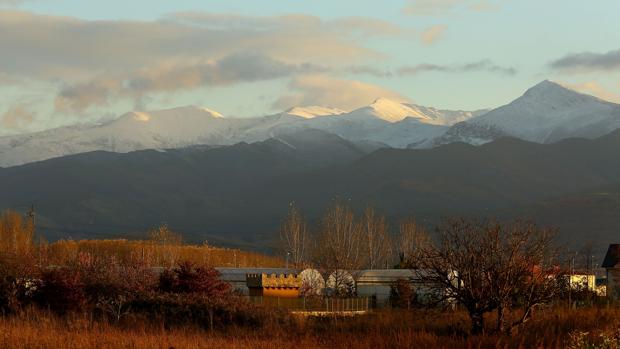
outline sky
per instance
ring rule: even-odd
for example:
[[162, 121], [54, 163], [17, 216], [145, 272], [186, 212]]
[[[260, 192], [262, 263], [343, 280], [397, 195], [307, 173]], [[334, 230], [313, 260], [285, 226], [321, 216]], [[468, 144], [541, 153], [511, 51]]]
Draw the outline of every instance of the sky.
[[153, 110], [192, 105], [208, 107], [230, 117], [249, 117], [276, 113], [295, 106], [321, 105], [350, 110], [369, 104], [380, 97], [445, 109], [475, 110], [505, 105], [541, 80], [550, 79], [577, 90], [620, 104], [620, 1], [616, 0], [299, 0], [123, 0], [90, 1], [76, 0], [0, 0], [0, 135], [20, 134], [73, 124], [103, 122], [133, 110]]

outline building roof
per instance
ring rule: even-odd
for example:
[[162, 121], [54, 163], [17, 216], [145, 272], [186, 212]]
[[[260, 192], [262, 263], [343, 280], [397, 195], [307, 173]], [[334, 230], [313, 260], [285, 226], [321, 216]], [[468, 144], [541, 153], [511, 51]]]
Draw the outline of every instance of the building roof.
[[260, 274], [264, 273], [269, 275], [274, 274], [280, 275], [281, 274], [296, 274], [300, 271], [298, 269], [274, 268], [219, 268], [215, 268], [221, 274], [220, 278], [225, 281], [232, 282], [246, 282], [246, 274]]
[[407, 280], [415, 280], [421, 278], [419, 277], [430, 273], [430, 271], [417, 269], [418, 270], [408, 269], [378, 269], [376, 270], [361, 270], [354, 274], [358, 283], [379, 283], [383, 284], [388, 283], [393, 283], [400, 279]]
[[619, 266], [620, 262], [620, 244], [610, 244], [606, 255], [602, 264], [603, 269], [604, 268], [614, 268]]

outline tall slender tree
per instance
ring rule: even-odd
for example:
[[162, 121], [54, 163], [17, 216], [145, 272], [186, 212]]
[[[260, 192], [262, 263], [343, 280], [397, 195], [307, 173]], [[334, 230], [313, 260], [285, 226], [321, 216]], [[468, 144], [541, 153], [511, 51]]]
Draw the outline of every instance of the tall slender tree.
[[367, 207], [361, 219], [360, 225], [362, 242], [362, 246], [365, 256], [365, 268], [372, 269], [385, 268], [388, 259], [392, 249], [390, 239], [388, 225], [384, 216], [378, 215], [373, 207]]
[[295, 266], [303, 266], [307, 261], [308, 248], [309, 238], [307, 225], [302, 216], [299, 210], [294, 203], [291, 203], [287, 216], [280, 228], [280, 237], [282, 248], [286, 258]]
[[315, 241], [313, 257], [316, 265], [327, 275], [331, 277], [332, 281], [330, 282], [335, 290], [350, 290], [349, 284], [351, 281], [351, 272], [360, 268], [363, 264], [361, 229], [351, 208], [341, 203], [337, 203], [326, 212], [322, 219], [321, 224], [317, 237]]
[[425, 229], [417, 224], [416, 220], [412, 218], [408, 218], [400, 223], [399, 230], [399, 235], [395, 241], [397, 245], [393, 248], [398, 252], [400, 259], [400, 267], [411, 268], [417, 268], [416, 262], [419, 261], [422, 251], [430, 245], [431, 241], [429, 235]]

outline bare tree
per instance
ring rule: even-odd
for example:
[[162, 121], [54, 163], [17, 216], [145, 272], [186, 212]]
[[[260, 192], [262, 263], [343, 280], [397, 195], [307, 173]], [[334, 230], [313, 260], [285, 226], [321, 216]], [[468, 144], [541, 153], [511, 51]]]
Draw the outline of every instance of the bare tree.
[[376, 214], [375, 210], [371, 207], [367, 207], [361, 219], [360, 225], [362, 241], [366, 261], [365, 262], [366, 267], [370, 269], [383, 268], [386, 263], [391, 251], [390, 238], [388, 230], [388, 226], [384, 217]]
[[328, 209], [323, 218], [315, 243], [313, 256], [316, 265], [328, 276], [333, 276], [333, 285], [335, 289], [344, 289], [344, 286], [350, 282], [350, 274], [343, 272], [356, 270], [360, 268], [363, 261], [361, 247], [361, 229], [355, 219], [353, 211], [348, 207], [339, 203]]
[[558, 269], [551, 263], [555, 253], [552, 243], [552, 234], [546, 230], [541, 230], [530, 224], [503, 225], [493, 222], [474, 222], [461, 219], [448, 221], [438, 229], [440, 241], [435, 245], [431, 245], [423, 250], [417, 264], [425, 271], [418, 276], [438, 290], [443, 299], [459, 303], [468, 311], [472, 326], [472, 333], [478, 334], [484, 331], [484, 315], [489, 312], [498, 311], [497, 331], [505, 331], [505, 313], [518, 305], [522, 308], [523, 314], [515, 323], [510, 323], [508, 329], [512, 329], [527, 321], [535, 307], [552, 299], [559, 292]]
[[395, 240], [397, 244], [395, 248], [399, 255], [401, 267], [416, 268], [415, 262], [420, 259], [421, 251], [427, 247], [428, 247], [431, 241], [427, 232], [424, 228], [419, 226], [413, 217], [403, 221], [402, 221], [399, 227], [399, 237]]
[[286, 218], [280, 228], [280, 236], [282, 247], [286, 257], [296, 266], [300, 266], [307, 262], [308, 236], [307, 226], [300, 212], [294, 204], [291, 204]]

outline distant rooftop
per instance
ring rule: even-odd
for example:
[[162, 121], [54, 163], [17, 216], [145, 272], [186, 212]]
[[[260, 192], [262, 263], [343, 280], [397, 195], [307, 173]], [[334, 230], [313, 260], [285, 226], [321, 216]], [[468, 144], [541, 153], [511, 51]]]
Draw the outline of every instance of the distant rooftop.
[[603, 269], [604, 268], [612, 268], [617, 267], [620, 263], [620, 244], [610, 244], [606, 255], [602, 264]]

